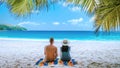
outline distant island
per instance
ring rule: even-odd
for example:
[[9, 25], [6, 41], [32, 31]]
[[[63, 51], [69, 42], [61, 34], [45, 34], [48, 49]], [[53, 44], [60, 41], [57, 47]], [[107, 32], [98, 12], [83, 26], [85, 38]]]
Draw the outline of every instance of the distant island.
[[16, 25], [16, 26], [4, 24], [0, 24], [0, 31], [3, 30], [15, 31], [13, 30], [18, 31], [26, 31], [27, 29], [23, 27], [19, 26]]

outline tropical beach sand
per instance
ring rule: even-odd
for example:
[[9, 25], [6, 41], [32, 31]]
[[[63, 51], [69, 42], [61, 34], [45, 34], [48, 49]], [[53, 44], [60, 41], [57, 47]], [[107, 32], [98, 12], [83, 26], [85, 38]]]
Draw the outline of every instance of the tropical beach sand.
[[[120, 41], [88, 41], [73, 41], [71, 40], [69, 44], [71, 47], [71, 54], [72, 58], [73, 58], [79, 63], [73, 67], [69, 67], [72, 68], [120, 68]], [[0, 68], [39, 68], [39, 66], [35, 66], [36, 60], [37, 62], [40, 58], [44, 58], [44, 47], [50, 42], [47, 40], [22, 40], [4, 39], [0, 39]], [[57, 46], [59, 55], [58, 54], [58, 59], [60, 55], [60, 51], [59, 48], [61, 47], [62, 41], [58, 40], [60, 41], [55, 41], [55, 45]], [[70, 68], [67, 66], [61, 66], [57, 65], [53, 68]], [[48, 67], [42, 67], [45, 68], [50, 68]]]

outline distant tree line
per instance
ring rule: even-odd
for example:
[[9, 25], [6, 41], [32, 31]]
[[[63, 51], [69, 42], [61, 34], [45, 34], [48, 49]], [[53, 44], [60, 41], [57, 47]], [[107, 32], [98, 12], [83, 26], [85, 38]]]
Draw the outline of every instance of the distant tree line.
[[10, 25], [2, 24], [0, 24], [0, 30], [9, 30], [13, 31], [11, 30], [20, 31], [26, 31], [27, 29], [23, 27]]

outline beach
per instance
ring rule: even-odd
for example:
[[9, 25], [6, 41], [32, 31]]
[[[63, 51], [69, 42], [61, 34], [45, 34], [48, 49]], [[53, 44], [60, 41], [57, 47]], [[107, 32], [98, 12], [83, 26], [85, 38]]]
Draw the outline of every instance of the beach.
[[[53, 68], [120, 68], [120, 41], [109, 41], [105, 40], [101, 41], [91, 40], [69, 40], [69, 45], [71, 48], [71, 52], [70, 50], [71, 57], [77, 61], [78, 63], [78, 64], [72, 67], [66, 66], [61, 66], [57, 65]], [[6, 39], [0, 38], [0, 68], [50, 68], [48, 67], [50, 66], [46, 67], [47, 66], [40, 67], [35, 65], [35, 64], [40, 58], [44, 58], [44, 47], [49, 44], [49, 39], [47, 40], [32, 40], [26, 39], [28, 40], [18, 39]], [[55, 45], [58, 49], [58, 58], [60, 58], [60, 48], [62, 45], [62, 40], [55, 40], [54, 46]]]

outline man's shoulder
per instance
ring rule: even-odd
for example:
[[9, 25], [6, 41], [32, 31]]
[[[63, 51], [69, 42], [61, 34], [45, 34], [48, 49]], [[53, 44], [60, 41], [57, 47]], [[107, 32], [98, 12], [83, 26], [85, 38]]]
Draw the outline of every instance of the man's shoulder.
[[57, 49], [57, 47], [53, 45], [52, 46], [48, 45], [44, 48], [52, 48]]
[[57, 48], [58, 47], [54, 46], [54, 49], [57, 50]]
[[46, 45], [45, 48], [47, 48], [51, 45]]
[[53, 46], [54, 48], [58, 48], [54, 45]]

